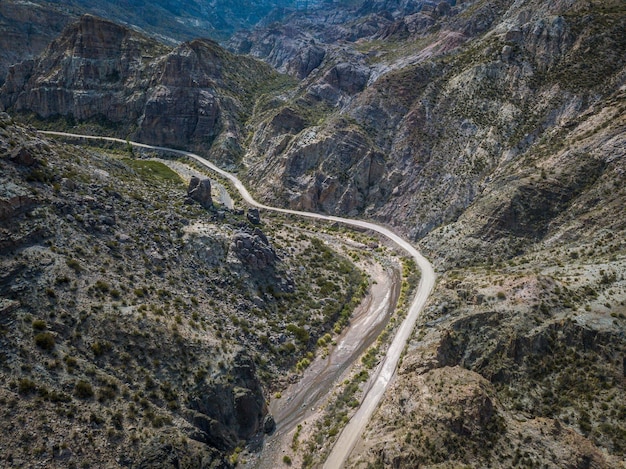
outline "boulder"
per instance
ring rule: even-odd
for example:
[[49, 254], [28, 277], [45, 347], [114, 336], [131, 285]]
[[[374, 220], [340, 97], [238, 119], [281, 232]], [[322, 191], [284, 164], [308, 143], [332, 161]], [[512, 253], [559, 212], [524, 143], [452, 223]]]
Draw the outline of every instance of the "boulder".
[[255, 225], [259, 225], [261, 223], [259, 210], [256, 208], [249, 208], [247, 214], [247, 218], [251, 223]]
[[193, 176], [190, 181], [187, 193], [187, 198], [199, 203], [203, 208], [209, 209], [213, 207], [213, 204], [211, 194], [211, 184], [208, 178], [201, 179], [195, 176]]
[[33, 155], [32, 150], [28, 148], [24, 147], [19, 147], [12, 152], [9, 157], [10, 160], [15, 163], [24, 166], [31, 166], [36, 165], [37, 161]]
[[264, 433], [269, 434], [270, 434], [274, 431], [276, 427], [276, 423], [272, 415], [269, 414], [265, 416], [263, 423], [263, 429]]

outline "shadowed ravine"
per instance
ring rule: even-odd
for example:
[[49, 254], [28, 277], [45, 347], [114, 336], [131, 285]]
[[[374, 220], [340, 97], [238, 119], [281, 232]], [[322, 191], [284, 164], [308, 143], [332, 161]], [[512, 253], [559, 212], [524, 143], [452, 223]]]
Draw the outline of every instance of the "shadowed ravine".
[[[259, 203], [253, 198], [240, 180], [233, 174], [223, 170], [204, 158], [190, 152], [128, 141], [116, 138], [93, 136], [47, 131], [41, 131], [41, 133], [65, 137], [112, 141], [147, 149], [172, 153], [190, 158], [205, 166], [230, 181], [248, 204], [265, 210], [339, 223], [374, 231], [387, 238], [413, 258], [421, 271], [421, 279], [415, 296], [409, 308], [407, 316], [399, 327], [384, 359], [374, 372], [370, 381], [371, 384], [355, 414], [340, 434], [324, 466], [329, 469], [342, 467], [377, 407], [395, 371], [402, 353], [432, 289], [435, 282], [435, 273], [430, 263], [409, 242], [387, 228], [370, 222], [308, 212], [272, 207]], [[278, 427], [282, 426], [279, 420]]]

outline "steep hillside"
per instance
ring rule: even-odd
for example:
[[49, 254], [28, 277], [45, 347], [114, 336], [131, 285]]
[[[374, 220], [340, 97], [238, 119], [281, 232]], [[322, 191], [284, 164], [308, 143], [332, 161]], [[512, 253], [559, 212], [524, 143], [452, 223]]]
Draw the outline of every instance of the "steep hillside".
[[74, 17], [68, 12], [64, 11], [56, 6], [46, 3], [38, 3], [7, 0], [0, 2], [0, 85], [4, 82], [9, 66], [33, 58], [42, 52], [45, 48], [62, 30]]
[[245, 217], [242, 209], [227, 210], [211, 199], [208, 182], [189, 185], [162, 163], [138, 158], [125, 148], [105, 150], [57, 144], [17, 125], [4, 113], [0, 117], [0, 400], [2, 406], [0, 449], [2, 467], [44, 466], [49, 467], [230, 467], [238, 453], [237, 447], [274, 428], [266, 406], [267, 391], [291, 376], [311, 357], [319, 338], [330, 333], [368, 283], [352, 263], [305, 230], [258, 216]]
[[[581, 2], [519, 3], [511, 11], [509, 2], [477, 2], [452, 15], [419, 14], [402, 18], [381, 35], [351, 45], [327, 45], [320, 65], [304, 79], [299, 92], [258, 111], [261, 123], [250, 130], [255, 134], [245, 159], [252, 179], [268, 179], [273, 182], [259, 193], [271, 200], [280, 199], [287, 205], [341, 213], [353, 210], [393, 224], [415, 238], [422, 237], [438, 225], [454, 221], [481, 193], [496, 173], [516, 171], [553, 132], [567, 132], [580, 116], [599, 111], [624, 83], [624, 44], [625, 15], [620, 1], [589, 6]], [[286, 138], [280, 126], [269, 125], [286, 112], [299, 117]], [[410, 33], [395, 33], [399, 25], [415, 20]], [[372, 155], [385, 155], [376, 162], [372, 166]], [[427, 16], [431, 19], [423, 24], [415, 19]]]
[[[439, 270], [439, 282], [386, 399], [349, 464], [356, 467], [536, 467], [620, 467], [626, 451], [624, 356], [626, 352], [626, 227], [623, 214], [626, 201], [626, 6], [619, 0], [370, 1], [315, 2], [305, 11], [291, 13], [284, 22], [268, 20], [252, 31], [235, 34], [229, 48], [265, 60], [286, 77], [249, 56], [234, 55], [203, 39], [169, 48], [125, 28], [89, 16], [69, 28], [39, 58], [12, 68], [0, 94], [5, 107], [41, 125], [111, 132], [149, 142], [195, 149], [235, 168], [257, 195], [272, 205], [371, 218], [388, 224], [417, 242]], [[43, 238], [31, 190], [7, 185], [6, 207], [23, 207], [25, 224], [10, 235], [29, 243]], [[257, 336], [268, 382], [290, 364], [274, 341], [280, 327], [267, 318], [267, 337]], [[334, 426], [299, 444], [299, 459], [313, 465], [339, 432]], [[36, 333], [20, 311], [21, 344], [46, 331], [48, 319]], [[278, 311], [292, 311], [311, 302], [277, 294]], [[232, 323], [244, 331], [253, 331], [252, 316], [233, 316]], [[41, 184], [49, 183], [42, 168], [30, 176]], [[323, 247], [313, 240], [304, 243], [303, 253]], [[33, 291], [50, 303], [45, 283]], [[162, 225], [155, 225], [149, 236], [160, 241]], [[298, 322], [293, 336], [310, 337]], [[248, 245], [267, 245], [259, 233]], [[153, 261], [147, 252], [132, 265]], [[20, 393], [18, 378], [7, 392]], [[226, 255], [212, 266], [219, 274]], [[276, 287], [256, 285], [267, 295]], [[32, 395], [41, 387], [24, 383]], [[347, 270], [335, 263], [326, 269]], [[94, 276], [92, 294], [99, 295]], [[345, 285], [358, 280], [347, 275]]]
[[29, 114], [41, 124], [46, 120], [56, 119], [55, 128], [73, 128], [76, 124], [84, 131], [113, 133], [123, 138], [132, 138], [155, 144], [196, 149], [203, 154], [209, 151], [216, 160], [232, 164], [241, 156], [241, 126], [252, 109], [256, 95], [281, 87], [285, 80], [266, 65], [251, 58], [233, 56], [209, 40], [194, 40], [170, 49], [155, 41], [109, 21], [86, 15], [66, 29], [37, 59], [19, 64], [11, 68], [5, 84], [0, 91], [2, 104], [12, 112]]
[[225, 40], [235, 31], [253, 26], [269, 15], [274, 19], [281, 18], [288, 7], [293, 7], [296, 2], [289, 0], [268, 0], [251, 2], [244, 0], [215, 1], [189, 0], [175, 2], [164, 0], [148, 2], [143, 1], [43, 0], [24, 1], [16, 0], [3, 0], [0, 4], [0, 52], [0, 86], [10, 66], [35, 57], [57, 36], [65, 26], [85, 14], [90, 14], [119, 23], [171, 45], [198, 38], [211, 38], [215, 40]]
[[441, 464], [513, 467], [619, 467], [626, 450], [625, 401], [626, 303], [626, 226], [624, 216], [626, 160], [624, 97], [621, 93], [587, 121], [583, 116], [569, 138], [546, 143], [546, 153], [536, 169], [516, 181], [508, 174], [495, 179], [491, 187], [453, 223], [435, 230], [421, 241], [425, 251], [441, 265], [442, 277], [422, 323], [416, 332], [396, 381], [352, 462], [353, 467], [434, 466]]

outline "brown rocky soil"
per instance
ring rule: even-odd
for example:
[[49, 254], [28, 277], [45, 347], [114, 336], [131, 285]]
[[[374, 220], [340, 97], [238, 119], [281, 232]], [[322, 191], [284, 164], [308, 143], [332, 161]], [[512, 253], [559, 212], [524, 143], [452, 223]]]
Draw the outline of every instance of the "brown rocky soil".
[[267, 422], [267, 393], [296, 372], [295, 364], [315, 351], [317, 339], [332, 331], [345, 305], [368, 283], [350, 261], [310, 234], [288, 226], [288, 220], [270, 221], [262, 214], [258, 225], [250, 224], [241, 209], [230, 210], [185, 203], [187, 184], [164, 165], [129, 154], [126, 149], [83, 148], [47, 141], [2, 113], [0, 122], [1, 188], [0, 360], [2, 413], [2, 466], [88, 467], [230, 467], [241, 446], [272, 428]]

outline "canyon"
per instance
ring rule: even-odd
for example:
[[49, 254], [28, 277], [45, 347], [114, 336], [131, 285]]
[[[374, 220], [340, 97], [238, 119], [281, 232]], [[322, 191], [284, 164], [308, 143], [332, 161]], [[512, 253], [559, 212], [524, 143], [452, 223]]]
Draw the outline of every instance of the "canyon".
[[[49, 252], [56, 243], [65, 246], [76, 219], [74, 204], [88, 204], [93, 212], [81, 215], [82, 236], [99, 236], [104, 244], [109, 222], [107, 205], [137, 202], [128, 181], [121, 200], [102, 172], [119, 174], [121, 167], [108, 164], [106, 154], [143, 160], [144, 154], [131, 155], [123, 143], [113, 148], [87, 147], [99, 170], [71, 169], [81, 151], [33, 135], [28, 126], [119, 138], [192, 151], [234, 171], [263, 205], [375, 221], [408, 238], [433, 264], [439, 278], [388, 390], [345, 467], [621, 467], [626, 446], [624, 421], [626, 11], [621, 1], [390, 1], [310, 2], [306, 7], [260, 3], [265, 10], [251, 14], [249, 22], [223, 28], [213, 40], [174, 35], [167, 41], [158, 35], [167, 27], [134, 29], [92, 15], [51, 16], [31, 45], [27, 41], [3, 55], [8, 70], [0, 92], [3, 114], [3, 371], [15, 386], [3, 388], [5, 402], [12, 402], [38, 369], [14, 349], [50, 328], [59, 335], [58, 319], [39, 318], [57, 295], [57, 305], [67, 297], [42, 281], [31, 289], [39, 300], [29, 306], [17, 280], [26, 274], [18, 255], [32, 260], [70, 254]], [[212, 269], [228, 277], [227, 272], [242, 263], [250, 296], [237, 301], [263, 309], [265, 331], [246, 341], [241, 354], [224, 359], [223, 378], [228, 368], [243, 376], [225, 384], [215, 380], [241, 404], [218, 417], [205, 399], [189, 399], [186, 407], [214, 420], [200, 424], [187, 416], [205, 435], [221, 435], [209, 444], [226, 467], [247, 454], [236, 439], [248, 439], [263, 427], [266, 398], [303, 370], [295, 369], [307, 353], [319, 353], [316, 341], [332, 330], [331, 323], [320, 323], [301, 341], [303, 323], [292, 320], [293, 355], [277, 351], [282, 342], [272, 322], [307, 303], [288, 303], [293, 290], [301, 287], [289, 245], [299, 253], [320, 243], [292, 239], [282, 247], [270, 247], [290, 229], [238, 226], [250, 220], [220, 207], [207, 211], [227, 225], [207, 230], [197, 219], [180, 228], [178, 207], [167, 217], [208, 267], [185, 274], [198, 282]], [[322, 465], [340, 429], [324, 420], [306, 437], [292, 433], [295, 443], [285, 454], [295, 466]], [[209, 306], [210, 297], [182, 298], [189, 308], [219, 319], [234, 338], [235, 331], [249, 331], [257, 322], [246, 310], [232, 312], [228, 301]], [[97, 202], [70, 197], [62, 208], [75, 219], [55, 235], [41, 221], [42, 213], [56, 213], [75, 172], [95, 181], [83, 195]], [[143, 262], [163, 272], [180, 270], [177, 242], [165, 249], [156, 220], [150, 235], [161, 248], [145, 251]], [[161, 365], [142, 363], [143, 372], [162, 387], [183, 385], [153, 372]], [[331, 282], [355, 293], [362, 281], [348, 274]], [[95, 282], [89, 295], [85, 283], [80, 305], [102, 304]], [[261, 264], [245, 264], [237, 249], [258, 250]], [[67, 306], [65, 314], [80, 322], [85, 306]], [[252, 369], [245, 356], [262, 349], [255, 368], [248, 376], [241, 369]], [[235, 278], [222, 283], [213, 277], [216, 291], [241, 283]], [[111, 431], [124, 441], [130, 437], [126, 423]], [[43, 385], [35, 382], [24, 395], [33, 401]], [[6, 418], [17, 429], [6, 433], [17, 439], [18, 414]], [[233, 423], [214, 433], [213, 421]], [[183, 455], [182, 446], [158, 450]], [[79, 364], [100, 359], [80, 354]], [[44, 319], [42, 331], [27, 323]], [[234, 421], [232, 415], [251, 415], [255, 418]], [[131, 222], [116, 237], [134, 231]], [[106, 259], [114, 272], [119, 258]]]

